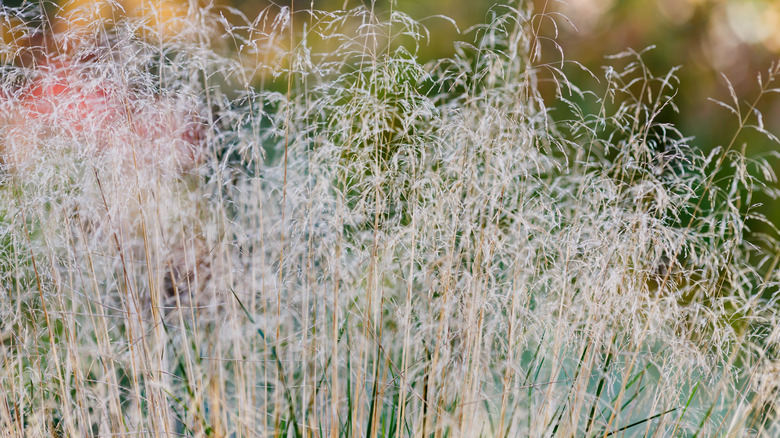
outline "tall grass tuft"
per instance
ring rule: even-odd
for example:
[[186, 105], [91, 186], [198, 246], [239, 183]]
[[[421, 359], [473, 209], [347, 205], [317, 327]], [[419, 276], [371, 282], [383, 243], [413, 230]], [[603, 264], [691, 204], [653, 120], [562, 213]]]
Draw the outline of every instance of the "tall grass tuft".
[[[546, 62], [541, 49], [557, 51], [538, 30], [543, 17], [522, 4], [494, 8], [490, 23], [472, 30], [452, 58], [421, 64], [415, 50], [430, 37], [422, 25], [398, 10], [380, 12], [364, 7], [334, 12], [269, 9], [250, 19], [231, 9], [192, 4], [166, 25], [161, 7], [122, 17], [118, 4], [100, 19], [83, 19], [92, 12], [62, 14], [42, 3], [0, 9], [2, 71], [0, 82], [0, 436], [445, 437], [777, 436], [780, 432], [778, 281], [780, 252], [776, 234], [750, 231], [764, 221], [754, 198], [778, 193], [771, 165], [741, 141], [743, 131], [757, 130], [776, 140], [764, 126], [755, 104], [776, 89], [780, 64], [760, 74], [757, 100], [720, 102], [739, 122], [733, 137], [707, 152], [659, 117], [674, 108], [675, 74], [654, 75], [642, 62], [642, 52], [622, 52], [600, 76], [601, 91], [582, 91], [563, 74], [568, 61]], [[539, 91], [549, 81], [557, 91], [554, 100]]]

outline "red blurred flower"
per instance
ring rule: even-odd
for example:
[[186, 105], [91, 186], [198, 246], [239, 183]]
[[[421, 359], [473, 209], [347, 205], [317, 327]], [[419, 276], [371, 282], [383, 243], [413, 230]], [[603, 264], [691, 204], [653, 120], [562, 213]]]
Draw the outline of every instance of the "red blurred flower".
[[97, 75], [96, 65], [86, 62], [60, 61], [41, 64], [36, 69], [37, 76], [28, 84], [14, 91], [9, 102], [3, 102], [10, 129], [3, 150], [7, 162], [18, 166], [30, 160], [41, 147], [41, 139], [57, 137], [73, 140], [79, 147], [81, 153], [94, 154], [109, 153], [123, 155], [146, 165], [163, 164], [174, 165], [179, 172], [193, 167], [201, 155], [202, 127], [191, 112], [182, 110], [175, 100], [134, 92], [126, 84]]

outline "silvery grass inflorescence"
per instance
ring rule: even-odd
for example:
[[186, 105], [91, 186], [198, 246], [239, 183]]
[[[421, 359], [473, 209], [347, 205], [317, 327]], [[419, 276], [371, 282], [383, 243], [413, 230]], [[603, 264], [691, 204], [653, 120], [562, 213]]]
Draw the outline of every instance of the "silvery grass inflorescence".
[[[762, 220], [753, 196], [776, 194], [775, 177], [766, 160], [748, 157], [740, 133], [751, 128], [772, 137], [753, 105], [720, 102], [739, 119], [735, 136], [706, 154], [670, 125], [657, 120], [662, 111], [674, 108], [675, 75], [654, 76], [634, 50], [618, 55], [600, 77], [602, 92], [584, 92], [565, 79], [563, 62], [541, 62], [540, 50], [550, 41], [537, 34], [542, 17], [523, 5], [494, 7], [491, 22], [472, 31], [473, 43], [459, 43], [454, 57], [422, 64], [415, 49], [429, 37], [422, 25], [397, 10], [381, 13], [366, 7], [333, 12], [268, 9], [252, 20], [231, 9], [190, 5], [176, 32], [141, 14], [80, 24], [51, 22], [69, 17], [26, 6], [0, 9], [2, 74], [0, 81], [0, 436], [411, 436], [418, 437], [599, 436], [775, 436], [780, 432], [778, 363], [778, 243], [774, 234], [750, 232]], [[775, 91], [779, 66], [759, 75], [760, 98]], [[538, 88], [542, 80], [555, 84], [557, 117]]]

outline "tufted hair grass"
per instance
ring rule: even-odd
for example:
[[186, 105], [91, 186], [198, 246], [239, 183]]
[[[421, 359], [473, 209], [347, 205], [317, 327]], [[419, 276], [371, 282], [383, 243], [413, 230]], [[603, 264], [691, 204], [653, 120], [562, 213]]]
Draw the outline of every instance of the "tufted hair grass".
[[[566, 79], [560, 48], [538, 32], [542, 21], [560, 19], [518, 4], [493, 8], [490, 22], [468, 32], [473, 43], [458, 43], [454, 57], [421, 64], [415, 52], [430, 36], [422, 25], [398, 10], [379, 11], [372, 6], [331, 12], [269, 8], [253, 19], [231, 9], [192, 3], [168, 26], [158, 16], [168, 9], [149, 1], [147, 14], [120, 15], [122, 4], [106, 2], [110, 14], [90, 19], [37, 4], [1, 8], [0, 86], [0, 436], [439, 437], [777, 436], [780, 432], [778, 360], [778, 240], [771, 222], [760, 215], [755, 196], [777, 194], [777, 182], [767, 158], [751, 156], [741, 133], [755, 129], [775, 141], [756, 109], [757, 101], [776, 91], [780, 64], [758, 75], [760, 91], [754, 101], [719, 102], [739, 121], [733, 137], [706, 151], [659, 116], [674, 107], [675, 71], [657, 76], [642, 63], [642, 52], [623, 52], [599, 75], [601, 90], [584, 91]], [[554, 100], [539, 92], [542, 82], [554, 84]], [[542, 49], [561, 55], [557, 62], [543, 61]]]

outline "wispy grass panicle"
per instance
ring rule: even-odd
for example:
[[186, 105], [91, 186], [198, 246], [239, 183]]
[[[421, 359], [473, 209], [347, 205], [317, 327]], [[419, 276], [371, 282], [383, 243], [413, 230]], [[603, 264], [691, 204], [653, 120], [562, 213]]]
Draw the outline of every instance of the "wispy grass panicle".
[[[722, 103], [740, 119], [734, 139], [708, 152], [661, 117], [675, 109], [676, 69], [657, 76], [641, 61], [645, 52], [628, 51], [611, 58], [593, 92], [568, 81], [564, 72], [571, 62], [542, 28], [563, 18], [537, 14], [523, 4], [494, 8], [488, 24], [466, 31], [452, 58], [422, 63], [416, 51], [430, 36], [424, 26], [400, 11], [382, 12], [378, 6], [331, 12], [266, 8], [254, 19], [232, 9], [192, 4], [165, 23], [163, 14], [115, 13], [79, 24], [88, 11], [47, 14], [33, 5], [0, 9], [0, 158], [0, 434], [11, 436], [477, 436], [773, 436], [777, 434], [778, 241], [774, 227], [751, 231], [763, 218], [755, 198], [778, 193], [771, 164], [740, 143], [740, 131], [753, 128], [774, 138], [753, 106]], [[772, 92], [777, 68], [760, 77], [761, 99]]]

